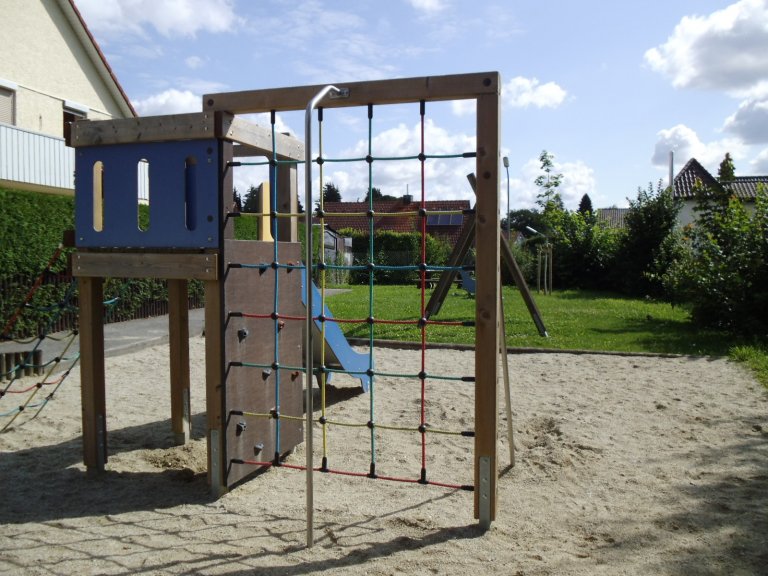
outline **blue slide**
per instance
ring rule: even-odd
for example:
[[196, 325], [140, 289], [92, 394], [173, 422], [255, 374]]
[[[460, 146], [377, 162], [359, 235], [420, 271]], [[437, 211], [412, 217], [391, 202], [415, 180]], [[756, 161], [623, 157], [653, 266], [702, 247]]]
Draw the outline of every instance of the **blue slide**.
[[469, 271], [465, 270], [460, 270], [460, 274], [462, 281], [462, 288], [467, 291], [471, 295], [475, 295], [476, 284], [475, 279], [471, 276]]
[[[325, 322], [325, 363], [327, 367], [353, 372], [352, 377], [359, 379], [364, 392], [368, 392], [370, 384], [370, 376], [365, 373], [369, 367], [369, 354], [355, 352], [347, 341], [338, 323], [334, 322]], [[319, 361], [321, 354], [321, 323], [315, 319], [314, 359]], [[321, 294], [313, 281], [312, 285], [313, 317], [320, 315]], [[305, 286], [306, 276], [305, 270], [302, 269], [302, 303], [306, 306]], [[334, 318], [326, 304], [322, 314], [327, 318]], [[330, 382], [334, 373], [329, 372], [326, 377], [326, 382]]]

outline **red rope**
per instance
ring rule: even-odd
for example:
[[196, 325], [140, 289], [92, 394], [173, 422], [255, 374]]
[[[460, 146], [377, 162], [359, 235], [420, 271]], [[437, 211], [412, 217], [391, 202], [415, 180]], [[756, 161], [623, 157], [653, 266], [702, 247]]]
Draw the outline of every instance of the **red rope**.
[[[468, 485], [432, 481], [424, 482], [416, 478], [410, 478], [380, 475], [372, 476], [366, 472], [359, 472], [317, 467], [312, 468], [317, 472], [354, 477], [363, 477], [374, 480], [380, 480], [396, 482], [430, 485], [451, 489], [470, 489]], [[238, 460], [236, 463], [263, 467], [284, 468], [300, 471], [306, 471], [306, 466], [283, 463], [276, 464], [271, 461]]]
[[[371, 322], [375, 324], [402, 325], [417, 325], [423, 321], [420, 320], [414, 320], [374, 319], [370, 321], [366, 318], [352, 319], [346, 319], [333, 317], [324, 317], [323, 321], [341, 324], [367, 324]], [[259, 314], [242, 312], [239, 316], [255, 319], [273, 319], [303, 321], [307, 318], [303, 316], [292, 316], [280, 314], [274, 317], [271, 313]], [[434, 320], [430, 319], [423, 322], [427, 324], [447, 326], [461, 326], [465, 325], [465, 321], [452, 321]], [[312, 317], [315, 321], [319, 320], [319, 316]], [[422, 301], [422, 318], [424, 305]]]
[[36, 388], [40, 388], [45, 385], [54, 385], [59, 383], [63, 379], [61, 379], [51, 382], [42, 382], [36, 383], [31, 385], [26, 388], [18, 390], [7, 390], [3, 393], [14, 394], [20, 394], [30, 392]]

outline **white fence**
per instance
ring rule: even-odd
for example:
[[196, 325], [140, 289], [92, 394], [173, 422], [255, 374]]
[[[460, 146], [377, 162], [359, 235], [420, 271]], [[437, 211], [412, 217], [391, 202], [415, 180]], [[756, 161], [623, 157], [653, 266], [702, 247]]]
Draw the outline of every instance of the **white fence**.
[[4, 124], [0, 124], [0, 180], [74, 190], [75, 153], [73, 149], [66, 146], [64, 139], [33, 132]]

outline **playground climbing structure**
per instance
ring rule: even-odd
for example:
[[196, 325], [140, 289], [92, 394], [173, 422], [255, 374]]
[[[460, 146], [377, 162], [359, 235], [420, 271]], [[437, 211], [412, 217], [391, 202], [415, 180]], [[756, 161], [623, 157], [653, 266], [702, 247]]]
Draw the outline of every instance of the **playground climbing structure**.
[[[497, 393], [499, 338], [499, 95], [501, 83], [497, 72], [237, 92], [203, 96], [203, 113], [75, 124], [73, 143], [77, 148], [76, 250], [72, 271], [80, 280], [84, 462], [93, 473], [105, 469], [107, 454], [101, 288], [104, 277], [152, 277], [169, 279], [172, 424], [180, 444], [189, 436], [189, 372], [185, 297], [187, 280], [194, 278], [205, 282], [206, 398], [209, 480], [214, 494], [220, 494], [266, 465], [303, 469], [307, 475], [308, 542], [311, 546], [312, 474], [317, 471], [474, 490], [475, 515], [486, 528], [496, 515], [497, 445]], [[395, 159], [374, 156], [370, 126], [378, 108], [392, 104], [414, 105], [422, 129], [419, 154], [395, 160], [421, 163], [421, 207], [409, 216], [421, 220], [423, 258], [414, 268], [421, 281], [420, 309], [410, 323], [421, 332], [422, 367], [418, 374], [388, 376], [411, 377], [421, 382], [420, 419], [411, 429], [422, 444], [422, 468], [411, 478], [388, 477], [376, 468], [375, 432], [389, 429], [375, 414], [376, 369], [373, 362], [375, 326], [379, 323], [374, 306], [375, 255], [373, 207], [367, 213], [371, 234], [368, 263], [362, 265], [369, 275], [370, 298], [367, 318], [341, 320], [326, 314], [324, 273], [334, 265], [312, 260], [312, 214], [298, 214], [298, 165], [305, 164], [304, 208], [313, 210], [312, 175], [330, 161], [321, 151], [313, 157], [311, 133], [315, 115], [321, 131], [323, 110], [345, 107], [368, 116], [368, 154], [353, 160], [368, 164], [369, 191], [373, 189], [377, 163]], [[469, 99], [476, 104], [475, 148], [456, 155], [461, 158], [474, 158], [477, 177], [474, 238], [477, 251], [475, 333], [475, 374], [460, 379], [475, 384], [474, 428], [468, 431], [441, 431], [425, 420], [426, 384], [441, 375], [423, 362], [430, 324], [441, 323], [426, 314], [426, 280], [428, 273], [448, 271], [425, 260], [427, 164], [440, 156], [429, 154], [424, 125], [431, 102]], [[317, 362], [313, 353], [316, 324], [323, 342], [329, 323], [359, 322], [369, 326], [368, 367], [345, 371], [361, 379], [370, 397], [370, 440], [371, 466], [366, 472], [335, 470], [328, 463], [324, 440], [330, 422], [323, 401], [326, 376], [345, 367], [334, 367], [321, 345]], [[266, 156], [270, 172], [269, 218], [273, 243], [234, 240], [233, 172], [250, 156]], [[430, 429], [474, 438], [474, 485], [462, 487], [428, 477], [425, 453]], [[277, 132], [276, 113], [306, 110], [305, 143]], [[149, 189], [149, 226], [142, 230], [137, 220], [138, 190]], [[281, 458], [302, 440], [306, 441], [307, 465], [283, 464]], [[321, 417], [314, 419], [311, 388], [316, 375], [321, 383]], [[323, 435], [323, 463], [314, 466], [312, 444], [316, 427]], [[319, 274], [319, 306], [315, 306], [312, 282], [301, 283], [302, 274]], [[269, 114], [269, 129], [242, 120], [242, 115]], [[298, 218], [305, 218], [305, 253], [297, 241]], [[325, 217], [321, 194], [316, 218], [321, 226]], [[301, 391], [305, 391], [306, 417], [302, 404]]]

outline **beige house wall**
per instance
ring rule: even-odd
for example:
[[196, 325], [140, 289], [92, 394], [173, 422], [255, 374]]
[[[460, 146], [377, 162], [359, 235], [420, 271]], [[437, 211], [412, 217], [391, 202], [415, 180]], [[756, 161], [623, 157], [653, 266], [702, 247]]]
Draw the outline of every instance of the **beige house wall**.
[[63, 112], [66, 100], [88, 109], [87, 118], [92, 119], [126, 118], [125, 105], [115, 98], [113, 89], [107, 84], [61, 6], [59, 0], [2, 0], [2, 16], [0, 20], [0, 36], [3, 40], [3, 54], [0, 60], [0, 80], [16, 84], [15, 126], [59, 137], [63, 137]]

